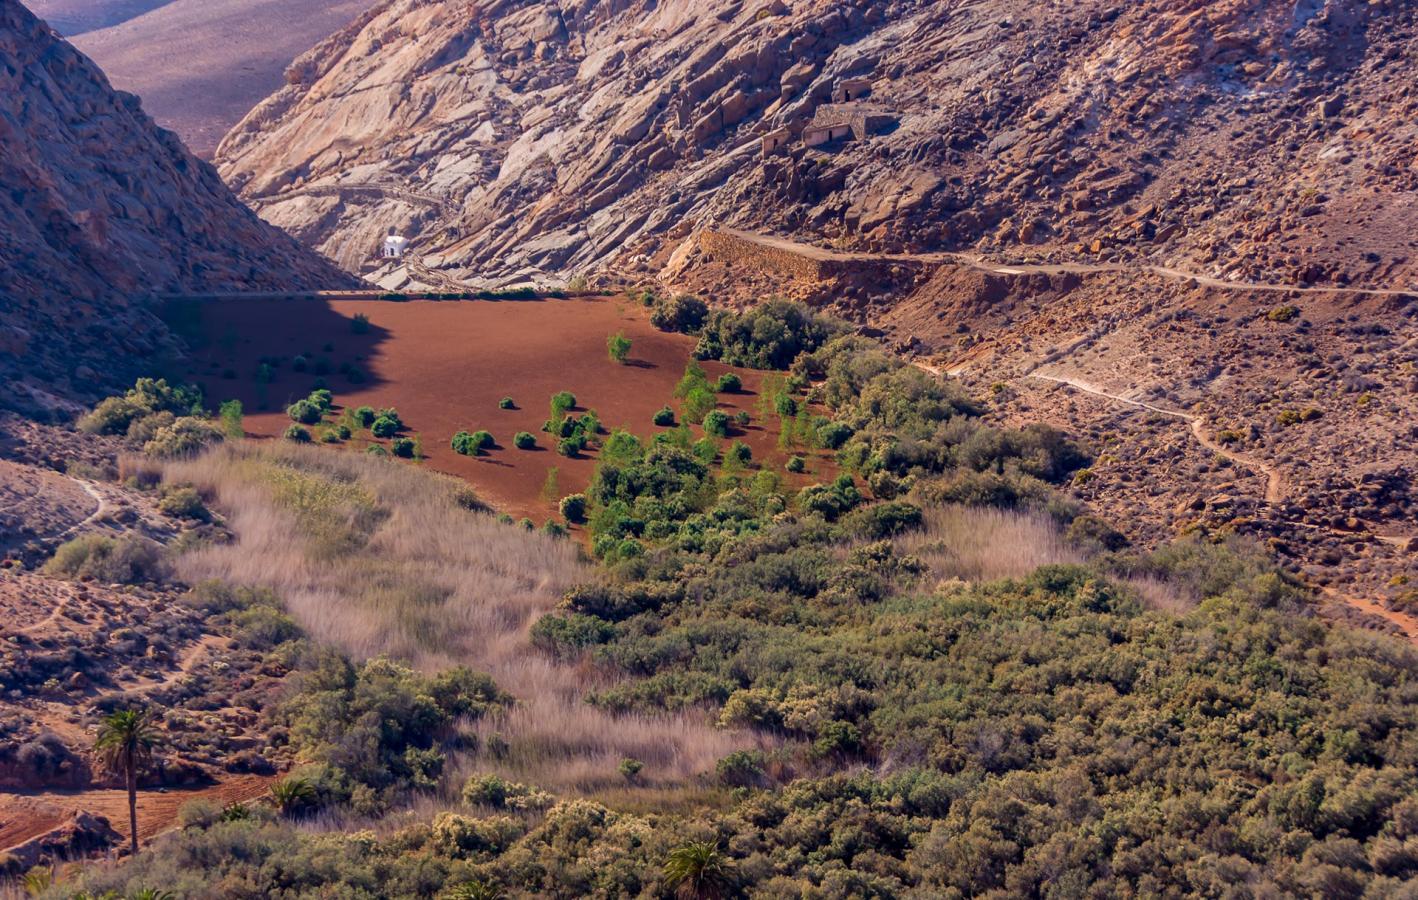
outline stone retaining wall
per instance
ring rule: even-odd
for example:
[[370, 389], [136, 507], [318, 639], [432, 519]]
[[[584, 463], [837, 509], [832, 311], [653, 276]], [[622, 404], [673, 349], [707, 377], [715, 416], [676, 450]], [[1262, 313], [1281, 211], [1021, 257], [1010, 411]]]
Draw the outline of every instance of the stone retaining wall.
[[823, 280], [832, 274], [830, 262], [813, 259], [789, 250], [764, 245], [728, 233], [706, 230], [700, 236], [700, 248], [715, 259], [761, 271], [775, 272], [799, 279], [816, 281]]

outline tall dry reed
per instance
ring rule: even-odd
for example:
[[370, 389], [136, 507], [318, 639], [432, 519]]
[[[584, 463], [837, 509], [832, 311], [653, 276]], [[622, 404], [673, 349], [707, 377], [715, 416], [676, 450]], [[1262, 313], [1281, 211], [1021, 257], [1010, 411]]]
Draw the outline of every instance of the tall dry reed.
[[591, 576], [574, 543], [504, 524], [458, 503], [459, 483], [400, 463], [285, 444], [242, 444], [223, 447], [196, 459], [168, 464], [167, 481], [195, 484], [225, 516], [237, 540], [187, 553], [177, 565], [189, 582], [212, 578], [275, 589], [308, 634], [359, 659], [386, 654], [428, 671], [462, 664], [490, 674], [519, 701], [507, 715], [477, 725], [486, 737], [495, 731], [510, 745], [506, 754], [481, 766], [558, 789], [592, 789], [614, 778], [620, 760], [630, 756], [646, 762], [646, 779], [681, 780], [710, 769], [717, 758], [756, 741], [753, 736], [717, 729], [703, 715], [619, 716], [586, 705], [586, 693], [612, 683], [610, 677], [551, 660], [530, 647], [530, 624], [553, 608], [565, 589]]
[[926, 563], [935, 577], [941, 580], [958, 579], [969, 582], [1025, 577], [1042, 565], [1084, 562], [1084, 556], [1065, 541], [1053, 519], [1041, 513], [949, 505], [925, 509], [923, 528], [898, 537], [895, 542], [898, 552], [914, 555]]

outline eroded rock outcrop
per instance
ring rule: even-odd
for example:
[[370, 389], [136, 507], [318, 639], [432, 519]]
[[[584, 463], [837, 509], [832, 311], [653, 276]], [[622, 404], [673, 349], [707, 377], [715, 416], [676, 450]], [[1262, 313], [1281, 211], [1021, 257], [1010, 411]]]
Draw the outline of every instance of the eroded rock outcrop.
[[[1261, 281], [1392, 284], [1418, 277], [1418, 259], [1406, 227], [1418, 202], [1418, 103], [1409, 48], [1418, 32], [1413, 5], [1395, 0], [1161, 0], [1040, 4], [1001, 0], [965, 5], [927, 0], [702, 0], [513, 3], [496, 0], [388, 0], [295, 63], [284, 87], [231, 132], [218, 154], [221, 172], [266, 216], [356, 271], [367, 265], [386, 227], [404, 230], [428, 264], [464, 280], [566, 275], [612, 267], [642, 276], [657, 273], [657, 253], [705, 223], [771, 231], [857, 250], [960, 250], [1103, 260], [1141, 258]], [[400, 191], [437, 196], [439, 206], [413, 204]], [[377, 273], [393, 286], [408, 274], [388, 267]], [[765, 156], [761, 137], [787, 136]], [[311, 190], [334, 185], [354, 189], [335, 195]]]

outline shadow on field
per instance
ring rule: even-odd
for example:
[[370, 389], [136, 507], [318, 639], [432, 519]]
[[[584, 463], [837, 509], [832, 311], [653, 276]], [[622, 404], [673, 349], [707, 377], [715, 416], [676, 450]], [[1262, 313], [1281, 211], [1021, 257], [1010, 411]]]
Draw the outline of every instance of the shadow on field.
[[187, 372], [186, 379], [197, 384], [211, 403], [237, 398], [249, 412], [279, 409], [323, 386], [338, 395], [357, 389], [370, 389], [384, 383], [369, 363], [393, 334], [375, 322], [341, 314], [325, 298], [299, 298], [278, 300], [172, 300], [162, 310], [163, 321], [185, 343], [197, 370]]

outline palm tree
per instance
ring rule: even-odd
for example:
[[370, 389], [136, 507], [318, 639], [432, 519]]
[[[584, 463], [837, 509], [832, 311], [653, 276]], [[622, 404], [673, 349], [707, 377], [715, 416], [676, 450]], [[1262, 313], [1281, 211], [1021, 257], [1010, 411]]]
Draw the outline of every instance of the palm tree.
[[130, 837], [132, 854], [138, 853], [138, 836], [136, 802], [138, 772], [152, 761], [160, 736], [156, 725], [146, 710], [121, 710], [110, 714], [102, 723], [95, 744], [95, 750], [110, 772], [124, 775], [128, 794], [130, 818]]
[[318, 796], [315, 787], [307, 778], [292, 776], [270, 785], [271, 802], [282, 815], [289, 816], [301, 811], [314, 802]]
[[665, 863], [664, 872], [668, 886], [676, 889], [677, 895], [686, 900], [715, 900], [726, 895], [734, 881], [729, 862], [713, 842], [690, 842], [671, 851]]
[[22, 885], [25, 893], [36, 898], [50, 888], [53, 884], [54, 869], [50, 867], [34, 866], [23, 876]]
[[499, 887], [482, 881], [472, 880], [448, 889], [441, 895], [441, 900], [501, 900], [505, 895]]

